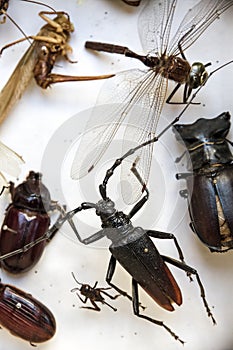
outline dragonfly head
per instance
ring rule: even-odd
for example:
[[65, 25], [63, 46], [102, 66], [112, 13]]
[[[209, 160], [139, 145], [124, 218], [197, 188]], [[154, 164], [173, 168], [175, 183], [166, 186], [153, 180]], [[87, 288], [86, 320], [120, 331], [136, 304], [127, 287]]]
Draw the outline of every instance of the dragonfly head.
[[190, 69], [188, 84], [191, 89], [195, 89], [202, 85], [207, 81], [208, 75], [206, 68], [209, 64], [207, 64], [205, 65], [199, 62], [194, 62], [191, 67], [191, 71]]

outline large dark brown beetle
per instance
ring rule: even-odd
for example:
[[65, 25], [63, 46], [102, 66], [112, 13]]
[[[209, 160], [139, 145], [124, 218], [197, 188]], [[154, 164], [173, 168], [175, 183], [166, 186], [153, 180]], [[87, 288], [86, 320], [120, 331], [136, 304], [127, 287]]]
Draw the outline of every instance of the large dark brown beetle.
[[[58, 210], [62, 213], [64, 212], [63, 208], [59, 206], [57, 202], [51, 200], [49, 191], [41, 181], [42, 176], [39, 172], [30, 171], [28, 176], [25, 181], [16, 187], [14, 187], [14, 183], [10, 182], [10, 191], [12, 199], [12, 202], [6, 210], [6, 214], [0, 232], [0, 255], [3, 255], [21, 248], [26, 244], [32, 242], [36, 239], [44, 235], [50, 225], [50, 217], [48, 213], [51, 211]], [[12, 257], [6, 259], [1, 262], [1, 267], [8, 271], [8, 272], [16, 274], [28, 271], [30, 269], [37, 263], [41, 256], [48, 241], [47, 239], [26, 252], [22, 252]], [[54, 235], [49, 238], [50, 241]]]
[[[200, 118], [195, 123], [186, 125], [178, 124], [173, 127], [177, 140], [185, 144], [190, 157], [187, 167], [188, 173], [180, 173], [176, 175], [177, 179], [186, 179], [187, 189], [180, 191], [182, 197], [187, 198], [191, 221], [190, 226], [204, 244], [209, 248], [211, 252], [225, 252], [233, 248], [233, 216], [232, 212], [233, 204], [233, 155], [229, 147], [230, 142], [226, 139], [230, 126], [230, 116], [229, 112], [225, 112], [214, 118], [210, 119]], [[176, 160], [180, 161], [182, 157]]]

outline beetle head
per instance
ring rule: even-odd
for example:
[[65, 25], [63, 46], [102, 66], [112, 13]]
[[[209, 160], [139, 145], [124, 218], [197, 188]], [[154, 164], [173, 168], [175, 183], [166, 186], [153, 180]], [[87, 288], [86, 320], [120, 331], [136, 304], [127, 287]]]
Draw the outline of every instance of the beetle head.
[[191, 124], [180, 124], [174, 125], [173, 130], [175, 133], [176, 139], [180, 142], [184, 142], [187, 148], [192, 147], [201, 143], [212, 142], [216, 142], [225, 139], [225, 138], [229, 131], [230, 125], [230, 112], [224, 112], [216, 117], [211, 119], [201, 118], [195, 122]]
[[107, 198], [106, 200], [100, 200], [97, 204], [96, 214], [102, 217], [107, 218], [110, 216], [114, 215], [116, 213], [115, 204], [113, 201]]
[[38, 172], [30, 171], [29, 174], [24, 182], [16, 187], [14, 191], [13, 201], [15, 205], [34, 211], [46, 212], [50, 210], [51, 202], [50, 194], [46, 186], [41, 182], [42, 174]]
[[26, 182], [31, 191], [37, 192], [39, 188], [39, 184], [40, 184], [42, 178], [42, 174], [38, 172], [30, 171], [27, 177], [26, 178]]

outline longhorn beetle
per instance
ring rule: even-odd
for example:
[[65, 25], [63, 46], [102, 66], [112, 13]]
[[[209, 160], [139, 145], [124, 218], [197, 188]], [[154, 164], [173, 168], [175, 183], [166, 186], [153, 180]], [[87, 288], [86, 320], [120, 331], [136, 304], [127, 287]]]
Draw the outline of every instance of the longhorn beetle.
[[[130, 150], [120, 158], [115, 161], [112, 167], [108, 169], [103, 182], [99, 187], [101, 198], [97, 203], [85, 202], [75, 209], [69, 212], [62, 218], [58, 221], [58, 225], [62, 225], [66, 219], [69, 221], [79, 241], [86, 245], [94, 242], [106, 236], [112, 241], [110, 248], [111, 256], [107, 272], [106, 279], [107, 283], [119, 293], [132, 301], [133, 311], [136, 316], [163, 327], [176, 339], [183, 343], [183, 341], [166, 325], [161, 321], [152, 318], [146, 315], [140, 313], [140, 306], [138, 290], [139, 285], [162, 307], [170, 312], [174, 310], [172, 303], [176, 303], [178, 306], [182, 304], [182, 295], [179, 287], [168, 267], [166, 263], [172, 264], [187, 273], [195, 275], [197, 282], [199, 286], [202, 299], [208, 315], [212, 320], [215, 325], [216, 322], [206, 301], [204, 288], [197, 271], [185, 263], [182, 251], [174, 235], [169, 233], [152, 230], [146, 230], [140, 227], [134, 227], [131, 220], [147, 201], [149, 196], [149, 191], [140, 176], [134, 163], [131, 169], [143, 187], [144, 196], [136, 203], [128, 214], [116, 210], [114, 202], [107, 196], [107, 185], [116, 168], [121, 165], [124, 159], [138, 150], [143, 145], [140, 145]], [[71, 220], [74, 215], [80, 211], [90, 209], [95, 209], [102, 222], [102, 229], [88, 238], [82, 239]], [[132, 277], [132, 297], [127, 293], [114, 284], [112, 280], [115, 270], [116, 262], [119, 262], [122, 266]], [[160, 254], [154, 244], [150, 237], [161, 239], [172, 239], [177, 249], [180, 261]], [[29, 244], [19, 251], [30, 249], [32, 245]], [[50, 236], [53, 232], [53, 228], [47, 232]], [[11, 254], [0, 257], [3, 258]]]
[[[170, 233], [151, 230], [146, 230], [140, 227], [133, 227], [131, 220], [133, 217], [143, 206], [147, 201], [149, 196], [149, 192], [146, 185], [137, 170], [135, 161], [131, 169], [141, 185], [144, 196], [136, 203], [128, 214], [116, 210], [114, 202], [107, 196], [107, 185], [116, 168], [119, 167], [126, 158], [135, 153], [141, 148], [155, 142], [173, 125], [178, 121], [202, 87], [200, 87], [192, 97], [189, 102], [177, 117], [157, 136], [131, 149], [120, 158], [116, 160], [111, 168], [107, 170], [103, 183], [99, 187], [101, 199], [98, 203], [84, 202], [77, 208], [67, 213], [57, 221], [56, 226], [48, 230], [45, 235], [19, 249], [0, 257], [0, 261], [17, 254], [27, 251], [37, 244], [53, 235], [53, 231], [58, 229], [66, 220], [71, 225], [79, 241], [86, 245], [90, 244], [106, 236], [112, 241], [110, 248], [111, 256], [106, 277], [106, 282], [119, 293], [127, 298], [132, 302], [134, 314], [139, 317], [162, 327], [168, 332], [177, 340], [184, 343], [164, 322], [140, 313], [140, 306], [138, 290], [139, 285], [162, 307], [170, 312], [174, 310], [172, 303], [176, 303], [178, 306], [182, 304], [182, 296], [181, 291], [166, 263], [171, 264], [186, 272], [189, 276], [193, 274], [195, 276], [200, 289], [200, 293], [207, 313], [212, 320], [213, 324], [217, 324], [208, 305], [205, 295], [205, 291], [197, 271], [192, 267], [186, 264], [180, 247], [174, 235]], [[89, 209], [95, 209], [102, 222], [102, 229], [89, 237], [84, 239], [81, 238], [72, 220], [73, 216], [79, 212]], [[132, 296], [115, 285], [112, 281], [117, 261], [121, 264], [124, 269], [132, 276]], [[150, 237], [161, 239], [172, 239], [176, 247], [180, 261], [160, 254]], [[223, 66], [212, 72], [211, 75], [216, 71], [223, 67]]]
[[[75, 233], [80, 242], [86, 245], [90, 244], [106, 236], [112, 241], [110, 248], [111, 256], [107, 272], [106, 279], [107, 283], [119, 293], [132, 301], [134, 314], [139, 317], [163, 327], [176, 339], [183, 343], [183, 342], [171, 329], [162, 322], [140, 313], [140, 306], [138, 289], [139, 284], [160, 306], [169, 311], [175, 310], [172, 304], [182, 305], [182, 297], [180, 289], [173, 276], [165, 263], [171, 264], [183, 270], [189, 274], [195, 275], [208, 316], [216, 323], [206, 300], [204, 289], [197, 271], [186, 264], [180, 247], [174, 235], [169, 233], [152, 230], [146, 230], [140, 227], [133, 227], [131, 220], [147, 201], [149, 196], [149, 191], [140, 176], [134, 163], [131, 169], [143, 187], [145, 194], [133, 207], [128, 215], [116, 210], [114, 202], [107, 195], [107, 185], [110, 178], [114, 173], [115, 169], [120, 166], [123, 160], [138, 149], [139, 146], [130, 150], [120, 158], [116, 160], [112, 167], [108, 169], [103, 182], [99, 187], [101, 198], [97, 203], [85, 202], [69, 213], [69, 220], [75, 214], [83, 210], [94, 209], [101, 220], [102, 226], [101, 230], [87, 238], [83, 239], [75, 228]], [[116, 262], [119, 262], [122, 266], [132, 277], [132, 297], [127, 293], [114, 284], [112, 280], [115, 270]], [[160, 255], [150, 237], [162, 239], [172, 239], [177, 249], [180, 260], [176, 260], [166, 256]]]

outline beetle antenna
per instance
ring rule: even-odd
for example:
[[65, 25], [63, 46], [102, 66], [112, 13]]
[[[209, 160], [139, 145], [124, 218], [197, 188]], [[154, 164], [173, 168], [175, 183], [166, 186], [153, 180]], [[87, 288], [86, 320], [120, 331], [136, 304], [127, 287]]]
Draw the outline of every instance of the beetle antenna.
[[220, 66], [211, 72], [210, 72], [207, 81], [209, 79], [211, 75], [212, 75], [219, 70], [223, 68], [232, 63], [233, 63], [233, 60], [229, 61]]

